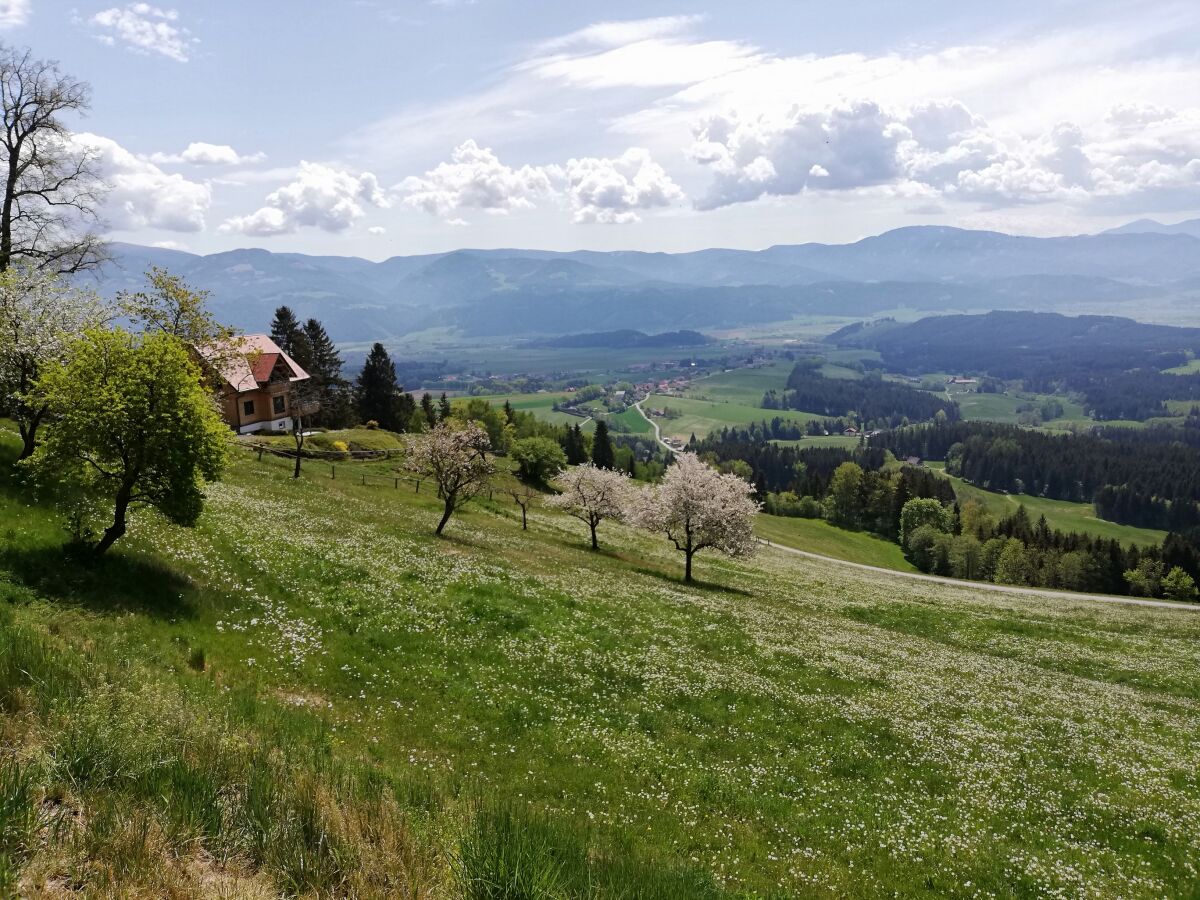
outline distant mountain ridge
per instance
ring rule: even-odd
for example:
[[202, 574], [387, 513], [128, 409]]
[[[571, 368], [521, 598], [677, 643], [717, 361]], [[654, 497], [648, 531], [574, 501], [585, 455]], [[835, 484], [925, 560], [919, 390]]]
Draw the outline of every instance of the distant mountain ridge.
[[1167, 234], [1182, 234], [1200, 238], [1200, 219], [1193, 219], [1171, 224], [1165, 224], [1152, 219], [1143, 218], [1119, 227], [1107, 230], [1104, 234], [1123, 234], [1144, 233]]
[[382, 340], [434, 327], [453, 327], [471, 335], [555, 335], [626, 329], [632, 321], [645, 332], [762, 324], [804, 314], [864, 316], [902, 307], [932, 312], [1007, 308], [1042, 310], [1186, 295], [1189, 301], [1200, 291], [1200, 235], [1137, 230], [1067, 237], [1037, 238], [936, 226], [898, 228], [851, 244], [780, 245], [759, 251], [712, 249], [677, 254], [624, 251], [457, 250], [445, 253], [393, 257], [383, 261], [242, 249], [203, 256], [176, 250], [114, 243], [114, 261], [97, 274], [102, 293], [139, 289], [149, 265], [165, 266], [198, 288], [210, 291], [216, 314], [237, 327], [262, 330], [279, 304], [289, 304], [301, 317], [318, 316], [338, 342]]

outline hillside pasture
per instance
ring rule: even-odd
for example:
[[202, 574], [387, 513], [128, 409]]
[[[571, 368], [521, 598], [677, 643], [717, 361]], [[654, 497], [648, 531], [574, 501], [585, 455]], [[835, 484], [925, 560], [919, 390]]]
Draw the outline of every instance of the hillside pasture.
[[[525, 533], [510, 503], [475, 503], [453, 521], [445, 540], [432, 537], [438, 502], [432, 493], [363, 485], [312, 466], [294, 482], [287, 461], [242, 454], [210, 495], [198, 529], [180, 529], [141, 513], [127, 539], [98, 569], [70, 565], [58, 514], [37, 505], [7, 476], [0, 487], [0, 731], [20, 756], [5, 759], [6, 811], [18, 837], [4, 876], [19, 896], [44, 893], [69, 871], [73, 891], [102, 896], [189, 896], [219, 888], [229, 896], [468, 895], [469, 879], [500, 879], [512, 896], [622, 898], [866, 897], [950, 893], [1151, 897], [1187, 894], [1200, 861], [1200, 709], [1200, 614], [999, 594], [948, 585], [908, 582], [767, 550], [747, 561], [700, 556], [695, 586], [680, 582], [681, 558], [663, 538], [605, 522], [596, 554], [577, 521], [538, 508]], [[44, 796], [72, 811], [55, 826], [41, 815]], [[538, 874], [540, 889], [516, 889], [511, 865]], [[0, 472], [9, 472], [16, 441], [3, 435]], [[810, 526], [762, 522], [766, 532]]]
[[[996, 493], [968, 484], [961, 479], [943, 472], [943, 476], [951, 480], [960, 503], [972, 500], [982, 503], [996, 519], [1011, 515], [1023, 504], [1034, 523], [1044, 514], [1050, 527], [1066, 532], [1077, 532], [1107, 539], [1116, 539], [1124, 544], [1134, 543], [1143, 546], [1160, 545], [1166, 536], [1166, 532], [1114, 523], [1097, 517], [1093, 505], [1026, 495]], [[930, 463], [931, 468], [943, 468], [941, 463]]]
[[744, 428], [751, 424], [770, 420], [777, 416], [786, 421], [802, 425], [818, 416], [792, 410], [785, 411], [764, 409], [756, 405], [730, 402], [720, 402], [654, 394], [643, 403], [643, 408], [647, 410], [667, 407], [680, 413], [677, 418], [656, 418], [664, 437], [675, 437], [686, 442], [692, 433], [701, 438], [707, 436], [710, 431], [724, 427], [735, 427]]

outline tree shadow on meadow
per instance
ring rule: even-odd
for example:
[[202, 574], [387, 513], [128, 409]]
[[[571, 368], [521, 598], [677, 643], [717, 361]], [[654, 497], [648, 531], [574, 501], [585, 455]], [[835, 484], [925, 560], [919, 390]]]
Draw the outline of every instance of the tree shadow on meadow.
[[193, 585], [189, 580], [160, 564], [115, 550], [100, 558], [93, 556], [88, 549], [66, 545], [23, 547], [0, 544], [0, 569], [7, 571], [13, 581], [48, 599], [103, 613], [130, 612], [161, 618], [189, 618], [195, 614]]
[[679, 571], [669, 570], [651, 567], [643, 562], [637, 562], [626, 557], [614, 554], [614, 557], [627, 564], [632, 572], [649, 576], [668, 583], [676, 587], [694, 590], [706, 593], [725, 594], [747, 597], [755, 596], [753, 592], [727, 584], [715, 582], [709, 582], [698, 579], [689, 582], [684, 579], [681, 566]]

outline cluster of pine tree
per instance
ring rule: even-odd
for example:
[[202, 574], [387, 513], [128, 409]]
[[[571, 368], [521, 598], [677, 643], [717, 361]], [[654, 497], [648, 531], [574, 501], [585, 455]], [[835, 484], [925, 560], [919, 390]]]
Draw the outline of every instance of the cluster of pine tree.
[[1200, 449], [1177, 441], [1165, 442], [1152, 434], [1132, 429], [1106, 429], [1103, 434], [1055, 435], [1014, 426], [980, 422], [929, 423], [901, 429], [874, 437], [871, 444], [890, 450], [899, 458], [912, 455], [945, 460], [948, 472], [990, 490], [1023, 493], [1079, 502], [1096, 502], [1098, 514], [1113, 521], [1167, 530], [1188, 528], [1199, 522], [1197, 504], [1200, 499]]
[[926, 391], [920, 391], [903, 384], [883, 380], [877, 373], [860, 379], [827, 378], [817, 373], [805, 361], [795, 365], [782, 394], [770, 389], [765, 393], [762, 402], [763, 409], [792, 409], [832, 417], [851, 417], [869, 428], [898, 427], [903, 424], [935, 419], [954, 421], [960, 417], [957, 403]]

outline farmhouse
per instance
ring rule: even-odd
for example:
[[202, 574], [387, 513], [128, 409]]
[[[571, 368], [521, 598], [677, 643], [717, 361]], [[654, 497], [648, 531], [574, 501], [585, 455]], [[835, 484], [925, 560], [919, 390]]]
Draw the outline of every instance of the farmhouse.
[[200, 354], [209, 369], [219, 376], [221, 412], [228, 425], [240, 435], [263, 431], [289, 431], [293, 425], [291, 410], [293, 386], [309, 379], [309, 375], [267, 335], [251, 334], [236, 338], [232, 346], [201, 349]]

